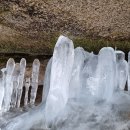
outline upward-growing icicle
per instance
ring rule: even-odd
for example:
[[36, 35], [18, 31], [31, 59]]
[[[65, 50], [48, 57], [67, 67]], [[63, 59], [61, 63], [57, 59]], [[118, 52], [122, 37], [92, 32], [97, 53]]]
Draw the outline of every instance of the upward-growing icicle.
[[24, 102], [24, 106], [27, 107], [28, 103], [28, 95], [30, 84], [30, 78], [26, 78], [25, 81], [25, 95]]
[[105, 47], [101, 49], [99, 53], [98, 62], [96, 75], [97, 85], [96, 87], [95, 85], [96, 89], [96, 96], [100, 99], [104, 99], [108, 101], [110, 100], [116, 88], [115, 89], [116, 85], [116, 57], [115, 53], [113, 49], [109, 47]]
[[[2, 110], [2, 104], [4, 96], [4, 90], [5, 92], [4, 87], [4, 80], [3, 82], [4, 78], [2, 77], [4, 77], [3, 73], [0, 69], [0, 111], [3, 111]], [[0, 112], [0, 113], [1, 113], [2, 112]]]
[[86, 55], [85, 57], [85, 52], [83, 48], [79, 47], [77, 47], [74, 51], [74, 62], [72, 72], [70, 83], [70, 89], [69, 93], [70, 91], [69, 97], [72, 98], [78, 98], [80, 92], [82, 88], [81, 79], [82, 81], [81, 77], [82, 79], [81, 75], [81, 71], [82, 71], [85, 59]]
[[15, 68], [13, 74], [13, 80], [12, 78], [13, 82], [13, 90], [11, 100], [11, 108], [15, 108], [16, 107], [17, 99], [18, 88], [19, 82], [20, 66], [20, 64], [18, 63], [16, 63]]
[[36, 97], [38, 85], [38, 81], [39, 73], [40, 63], [38, 59], [35, 59], [33, 63], [32, 75], [32, 79], [31, 86], [32, 86], [31, 91], [30, 104], [33, 105], [34, 105]]
[[52, 58], [51, 58], [48, 63], [46, 69], [45, 74], [44, 78], [45, 76], [44, 80], [44, 84], [42, 96], [42, 102], [45, 103], [49, 92], [50, 86], [50, 82], [51, 70], [52, 62]]
[[126, 60], [125, 59], [125, 53], [121, 51], [116, 51], [116, 56], [117, 70], [117, 87], [121, 89], [122, 90], [124, 90], [126, 84], [128, 73], [128, 64]]
[[3, 104], [3, 108], [4, 110], [3, 111], [5, 112], [9, 110], [10, 108], [11, 99], [13, 88], [12, 75], [14, 70], [15, 64], [14, 59], [11, 58], [7, 61], [6, 70], [5, 85], [5, 90]]
[[128, 91], [130, 91], [130, 51], [128, 54], [128, 82], [127, 80], [128, 87]]
[[24, 78], [26, 66], [26, 59], [22, 58], [20, 62], [20, 69], [19, 82], [18, 90], [17, 101], [17, 106], [19, 109], [20, 105], [21, 99], [23, 87]]
[[85, 60], [84, 65], [82, 72], [82, 85], [84, 89], [84, 91], [85, 91], [90, 94], [94, 94], [95, 88], [95, 82], [94, 82], [96, 70], [98, 61], [98, 56], [93, 54], [94, 53], [89, 53], [89, 56], [88, 54]]
[[54, 51], [52, 61], [51, 73], [50, 84], [50, 88], [49, 93], [47, 98], [45, 110], [46, 116], [45, 116], [47, 121], [52, 121], [61, 111], [65, 106], [68, 100], [69, 92], [69, 86], [72, 69], [73, 65], [74, 57], [74, 49], [73, 42], [69, 39], [63, 36], [60, 36], [58, 40], [54, 49]]

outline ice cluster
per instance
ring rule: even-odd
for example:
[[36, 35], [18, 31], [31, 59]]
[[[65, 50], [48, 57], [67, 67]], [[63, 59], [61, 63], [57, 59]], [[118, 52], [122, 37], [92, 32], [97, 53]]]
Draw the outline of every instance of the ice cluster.
[[[33, 129], [54, 130], [130, 130], [130, 96], [129, 92], [130, 88], [130, 52], [128, 55], [128, 63], [125, 59], [125, 55], [124, 52], [115, 50], [110, 47], [105, 47], [100, 50], [98, 55], [86, 51], [80, 47], [74, 48], [73, 41], [66, 37], [60, 36], [55, 46], [53, 56], [49, 61], [46, 69], [44, 83], [42, 102], [40, 105], [35, 107], [27, 112], [16, 117], [7, 122], [2, 125], [1, 130], [29, 130]], [[5, 99], [5, 106], [8, 110], [8, 100]], [[127, 82], [128, 91], [124, 91]], [[33, 104], [35, 100], [31, 99], [31, 103]], [[10, 82], [10, 77], [7, 78], [8, 82]], [[37, 89], [34, 84], [33, 89]], [[32, 93], [34, 98], [36, 93]], [[0, 98], [3, 98], [3, 95], [0, 95]], [[7, 91], [12, 91], [11, 89]], [[13, 72], [11, 71], [9, 74]], [[13, 69], [13, 63], [12, 66]]]

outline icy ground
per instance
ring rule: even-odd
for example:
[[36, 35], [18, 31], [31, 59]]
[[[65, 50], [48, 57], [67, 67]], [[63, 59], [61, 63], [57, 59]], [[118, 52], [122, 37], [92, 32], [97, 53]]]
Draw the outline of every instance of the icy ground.
[[120, 95], [118, 94], [115, 95], [115, 100], [112, 100], [114, 101], [110, 103], [106, 103], [103, 101], [97, 101], [86, 95], [86, 96], [77, 100], [70, 100], [63, 111], [53, 123], [51, 130], [129, 130], [130, 128], [130, 96], [121, 92], [120, 91]]

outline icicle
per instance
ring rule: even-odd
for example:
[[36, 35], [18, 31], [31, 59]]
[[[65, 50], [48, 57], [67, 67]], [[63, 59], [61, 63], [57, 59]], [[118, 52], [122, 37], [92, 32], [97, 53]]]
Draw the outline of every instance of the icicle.
[[38, 86], [38, 81], [39, 73], [40, 63], [38, 59], [35, 59], [33, 63], [32, 75], [32, 79], [31, 86], [32, 86], [31, 91], [30, 104], [33, 105], [34, 105], [36, 97]]
[[51, 71], [50, 84], [50, 88], [48, 96], [47, 95], [46, 108], [45, 106], [46, 119], [48, 122], [53, 121], [56, 116], [62, 111], [65, 106], [68, 100], [69, 94], [69, 86], [71, 75], [73, 65], [74, 57], [74, 49], [73, 42], [69, 39], [63, 36], [60, 36], [58, 40], [54, 49], [54, 51], [52, 61]]
[[130, 51], [128, 54], [128, 82], [127, 80], [128, 86], [128, 91], [130, 91]]
[[127, 78], [128, 74], [128, 64], [126, 60], [125, 59], [125, 53], [121, 51], [116, 51], [116, 55], [117, 69], [117, 87], [121, 89], [122, 90], [124, 90], [126, 83], [128, 76]]
[[97, 69], [96, 76], [97, 83], [95, 87], [96, 87], [97, 92], [96, 95], [99, 99], [103, 99], [109, 101], [111, 100], [109, 99], [111, 99], [116, 88], [116, 57], [115, 53], [113, 49], [109, 47], [105, 47], [101, 49], [99, 53]]
[[81, 82], [82, 78], [81, 80], [81, 72], [83, 68], [84, 63], [86, 55], [84, 49], [80, 47], [77, 47], [74, 51], [74, 62], [72, 72], [70, 83], [70, 89], [69, 93], [70, 91], [69, 97], [72, 98], [78, 98], [80, 92], [82, 87]]
[[30, 84], [30, 78], [26, 78], [25, 81], [25, 95], [24, 102], [24, 106], [27, 107], [28, 103], [28, 95]]
[[13, 88], [12, 75], [14, 70], [15, 64], [14, 59], [11, 58], [7, 61], [6, 70], [5, 85], [5, 92], [4, 96], [3, 105], [4, 112], [8, 111], [10, 108], [11, 99]]
[[52, 58], [51, 58], [48, 63], [46, 69], [45, 74], [44, 78], [45, 76], [44, 81], [44, 86], [42, 96], [42, 102], [44, 102], [45, 103], [49, 92], [50, 86], [50, 80], [51, 70], [52, 62]]
[[11, 108], [15, 108], [16, 107], [17, 99], [18, 88], [19, 84], [19, 80], [20, 68], [20, 64], [18, 63], [16, 63], [15, 68], [13, 74], [13, 89], [11, 101]]
[[25, 73], [26, 65], [26, 59], [22, 58], [20, 62], [20, 69], [19, 82], [18, 90], [17, 101], [17, 106], [19, 109], [20, 105], [21, 99], [23, 88], [24, 77]]
[[2, 104], [4, 96], [4, 90], [5, 92], [4, 87], [4, 83], [3, 79], [4, 81], [4, 76], [2, 71], [0, 69], [0, 112], [1, 110], [0, 114], [2, 111]]

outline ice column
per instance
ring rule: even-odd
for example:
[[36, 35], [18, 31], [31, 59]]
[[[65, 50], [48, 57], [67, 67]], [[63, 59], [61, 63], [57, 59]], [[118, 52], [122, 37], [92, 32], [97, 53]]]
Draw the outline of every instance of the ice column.
[[130, 51], [128, 54], [128, 82], [127, 80], [128, 86], [128, 91], [130, 91]]
[[105, 47], [101, 49], [99, 53], [98, 60], [97, 70], [96, 75], [97, 81], [97, 85], [95, 86], [97, 90], [96, 96], [100, 99], [104, 99], [108, 101], [110, 101], [111, 98], [116, 88], [116, 57], [115, 53], [113, 49], [109, 47]]
[[39, 73], [40, 63], [38, 59], [35, 59], [33, 63], [32, 75], [32, 79], [31, 86], [31, 88], [32, 86], [31, 91], [30, 104], [33, 105], [34, 105], [36, 97], [38, 85], [38, 79]]
[[124, 90], [126, 84], [128, 73], [128, 64], [126, 60], [125, 59], [125, 53], [121, 51], [116, 51], [116, 55], [117, 69], [117, 87], [121, 89], [122, 90]]
[[11, 99], [13, 88], [12, 75], [14, 70], [15, 64], [14, 59], [11, 58], [7, 61], [6, 70], [5, 85], [5, 91], [4, 95], [3, 106], [4, 112], [8, 111], [10, 108]]
[[52, 58], [51, 58], [48, 63], [46, 69], [45, 74], [44, 78], [45, 76], [44, 81], [44, 86], [42, 96], [42, 102], [45, 103], [49, 92], [50, 86], [50, 82], [51, 70], [52, 62]]
[[82, 81], [81, 77], [82, 79], [81, 75], [81, 71], [83, 68], [84, 63], [85, 59], [85, 52], [83, 48], [79, 47], [77, 47], [74, 51], [74, 62], [72, 72], [70, 83], [70, 89], [69, 93], [70, 92], [69, 96], [70, 98], [74, 98], [78, 97], [80, 92], [81, 92], [82, 87], [82, 83], [81, 79]]
[[[0, 111], [3, 111], [2, 110], [2, 104], [4, 96], [4, 90], [5, 92], [4, 87], [4, 80], [3, 82], [4, 79], [3, 78], [4, 76], [2, 71], [0, 69]], [[1, 113], [2, 112], [0, 112], [0, 113]]]
[[11, 100], [11, 108], [15, 108], [16, 107], [17, 99], [18, 88], [19, 82], [20, 66], [20, 64], [18, 63], [16, 63], [15, 68], [13, 74], [13, 90]]
[[30, 84], [30, 78], [26, 78], [25, 81], [25, 93], [24, 104], [25, 108], [28, 104], [28, 95]]
[[46, 103], [45, 112], [46, 113], [45, 115], [46, 119], [48, 122], [53, 120], [61, 111], [65, 106], [68, 100], [69, 92], [69, 86], [71, 75], [73, 65], [74, 57], [74, 48], [73, 43], [70, 39], [66, 38], [68, 37], [60, 36], [58, 40], [54, 49], [54, 51], [52, 61], [51, 71], [50, 84], [50, 88]]
[[23, 88], [24, 77], [25, 73], [26, 65], [26, 61], [23, 57], [20, 62], [20, 69], [19, 82], [18, 90], [17, 101], [17, 105], [18, 109], [20, 106], [21, 99]]
[[85, 65], [82, 74], [83, 72], [83, 77], [85, 85], [84, 83], [84, 85], [86, 88], [88, 93], [94, 95], [95, 93], [96, 86], [95, 88], [96, 84], [95, 77], [96, 76], [96, 72], [98, 61], [98, 56], [93, 54], [92, 53], [88, 61]]

